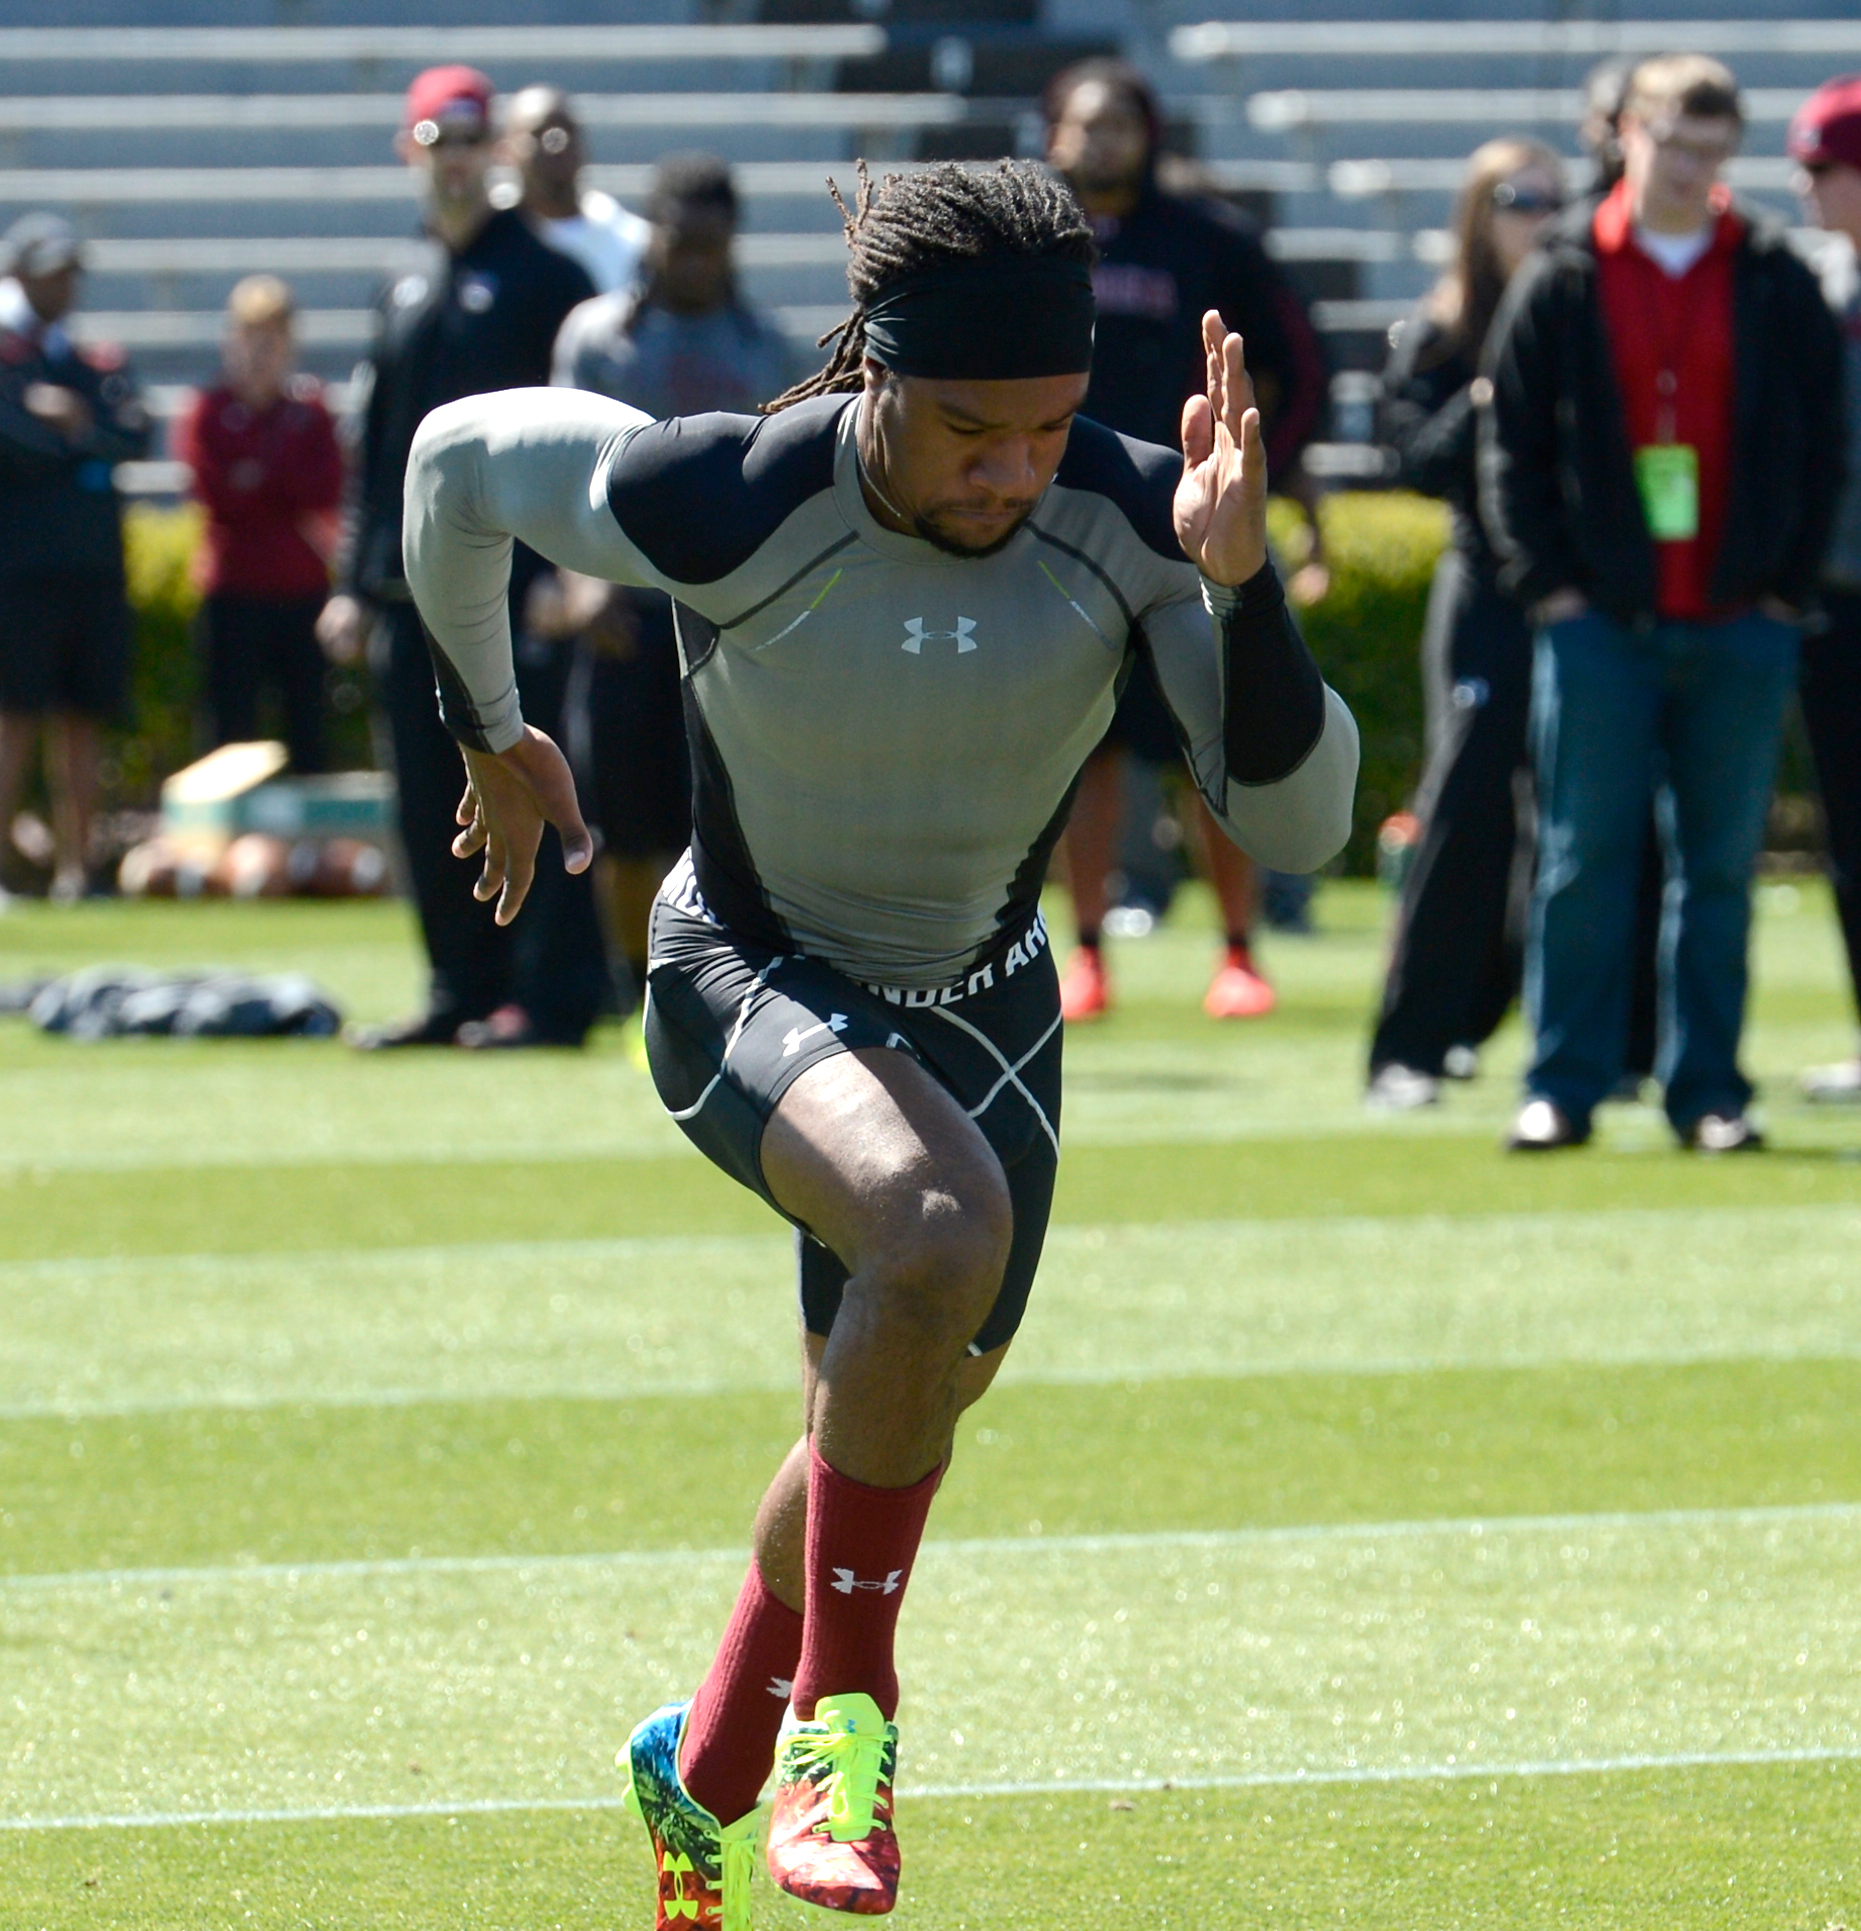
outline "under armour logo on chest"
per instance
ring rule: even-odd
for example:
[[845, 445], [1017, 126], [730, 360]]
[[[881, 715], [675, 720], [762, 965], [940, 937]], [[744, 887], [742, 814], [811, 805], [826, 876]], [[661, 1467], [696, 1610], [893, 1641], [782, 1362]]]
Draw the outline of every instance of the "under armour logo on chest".
[[975, 619], [957, 616], [955, 630], [932, 630], [926, 628], [926, 620], [921, 617], [905, 620], [906, 638], [901, 647], [906, 653], [919, 655], [925, 642], [956, 641], [958, 655], [971, 652], [978, 648], [971, 635], [977, 627]]

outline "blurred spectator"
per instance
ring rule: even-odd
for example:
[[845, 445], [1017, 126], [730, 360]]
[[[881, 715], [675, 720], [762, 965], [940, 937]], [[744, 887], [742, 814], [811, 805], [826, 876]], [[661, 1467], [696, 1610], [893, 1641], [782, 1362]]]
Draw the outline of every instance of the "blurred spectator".
[[324, 770], [323, 659], [314, 632], [329, 589], [329, 568], [343, 483], [341, 453], [318, 383], [294, 372], [294, 301], [289, 287], [275, 276], [257, 275], [239, 282], [229, 297], [222, 383], [200, 395], [178, 428], [175, 453], [193, 469], [193, 490], [209, 517], [198, 567], [205, 597], [201, 614], [211, 741], [215, 746], [257, 737], [261, 690], [271, 684], [279, 694], [292, 766], [304, 773]]
[[1505, 287], [1564, 203], [1563, 167], [1554, 152], [1539, 142], [1506, 138], [1488, 142], [1472, 156], [1455, 217], [1455, 259], [1412, 317], [1400, 326], [1384, 381], [1384, 439], [1397, 452], [1399, 483], [1450, 503], [1453, 537], [1436, 570], [1422, 645], [1429, 759], [1415, 808], [1423, 829], [1404, 884], [1380, 1019], [1371, 1045], [1368, 1101], [1378, 1109], [1403, 1110], [1435, 1102], [1440, 1080], [1495, 1031], [1518, 989], [1523, 894], [1530, 877], [1528, 725], [1532, 644], [1523, 611], [1498, 585], [1498, 565], [1477, 517], [1477, 408], [1491, 388], [1478, 374], [1481, 353]]
[[802, 361], [776, 323], [745, 304], [737, 288], [734, 247], [740, 205], [729, 166], [709, 154], [668, 155], [655, 170], [642, 285], [586, 301], [567, 318], [554, 349], [554, 378], [558, 383], [611, 395], [658, 418], [716, 410], [751, 413], [800, 377]]
[[[652, 223], [641, 287], [587, 301], [569, 315], [555, 345], [555, 382], [612, 396], [657, 418], [717, 411], [752, 413], [807, 372], [793, 346], [772, 321], [745, 304], [737, 287], [733, 248], [739, 204], [729, 168], [711, 155], [669, 155], [657, 168], [650, 204]], [[601, 830], [614, 927], [637, 987], [644, 985], [647, 915], [664, 873], [689, 840], [689, 783], [677, 648], [669, 597], [567, 577], [558, 586], [542, 579], [531, 607], [536, 627], [581, 633], [568, 745], [590, 820]]]
[[1636, 66], [1633, 61], [1617, 57], [1602, 61], [1590, 70], [1584, 81], [1584, 115], [1579, 127], [1579, 141], [1595, 167], [1590, 191], [1597, 196], [1608, 194], [1622, 178], [1623, 162], [1619, 136], [1619, 124], [1627, 88]]
[[[1822, 795], [1829, 866], [1853, 984], [1861, 998], [1861, 271], [1861, 75], [1826, 83], [1800, 110], [1790, 129], [1789, 150], [1801, 169], [1799, 186], [1809, 220], [1849, 241], [1828, 281], [1845, 339], [1844, 395], [1849, 470], [1823, 572], [1821, 597], [1828, 625], [1803, 637], [1802, 707]], [[1861, 1056], [1807, 1072], [1803, 1086], [1812, 1100], [1861, 1101]]]
[[[1164, 191], [1157, 179], [1163, 120], [1155, 95], [1137, 70], [1120, 61], [1093, 60], [1068, 68], [1051, 81], [1044, 98], [1049, 162], [1066, 177], [1094, 225], [1102, 255], [1093, 277], [1099, 311], [1093, 373], [1084, 413], [1114, 429], [1171, 448], [1179, 446], [1182, 403], [1206, 383], [1200, 318], [1211, 307], [1245, 338], [1275, 481], [1283, 490], [1320, 418], [1327, 386], [1324, 360], [1303, 307], [1247, 222], [1223, 206]], [[1079, 943], [1062, 981], [1062, 1006], [1068, 1020], [1095, 1018], [1110, 1006], [1110, 987], [1101, 949], [1107, 890], [1123, 810], [1124, 761], [1128, 754], [1169, 765], [1181, 755], [1174, 731], [1146, 662], [1138, 657], [1112, 727], [1082, 773], [1066, 843]], [[1204, 1004], [1213, 1017], [1245, 1017], [1270, 1011], [1275, 995], [1254, 968], [1250, 939], [1257, 885], [1251, 861], [1215, 830], [1200, 797], [1190, 788], [1189, 827], [1220, 902], [1228, 945]], [[1312, 564], [1288, 585], [1295, 601], [1311, 601], [1326, 585], [1315, 548]]]
[[[431, 662], [401, 559], [402, 481], [414, 432], [431, 409], [467, 394], [547, 382], [551, 347], [564, 316], [594, 290], [580, 266], [539, 239], [516, 210], [494, 210], [489, 197], [491, 86], [482, 74], [457, 66], [427, 70], [411, 84], [396, 149], [419, 184], [431, 246], [425, 264], [395, 279], [380, 299], [373, 356], [357, 375], [366, 397], [349, 513], [343, 586], [318, 619], [319, 641], [340, 662], [355, 658], [372, 623], [372, 655], [397, 770], [400, 828], [432, 974], [427, 1009], [408, 1020], [354, 1035], [357, 1045], [580, 1043], [606, 997], [607, 976], [589, 879], [565, 874], [555, 833], [545, 833], [534, 895], [522, 925], [501, 929], [471, 891], [475, 869], [450, 854], [463, 778], [457, 746], [439, 720]], [[569, 653], [519, 626], [516, 673], [525, 716], [552, 734], [557, 730]], [[512, 610], [518, 612], [542, 561], [519, 545], [512, 567]]]
[[131, 630], [114, 465], [146, 454], [149, 420], [122, 352], [102, 344], [77, 345], [64, 325], [76, 302], [82, 264], [77, 236], [63, 219], [41, 212], [21, 217], [5, 235], [0, 293], [0, 841], [8, 841], [43, 724], [54, 837], [53, 898], [75, 900], [88, 890], [101, 723], [122, 716], [127, 704]]
[[650, 225], [600, 190], [581, 188], [580, 176], [587, 159], [583, 135], [568, 95], [555, 87], [536, 85], [522, 89], [510, 103], [504, 148], [521, 179], [520, 207], [543, 238], [581, 264], [598, 293], [625, 290], [634, 286], [651, 232]]
[[1815, 593], [1843, 464], [1839, 334], [1812, 276], [1777, 225], [1733, 203], [1718, 177], [1742, 136], [1742, 107], [1731, 74], [1704, 56], [1646, 61], [1632, 78], [1619, 124], [1625, 178], [1597, 207], [1554, 231], [1507, 292], [1487, 355], [1494, 395], [1482, 436], [1482, 508], [1508, 590], [1529, 605], [1537, 631], [1533, 729], [1540, 821], [1540, 866], [1527, 942], [1526, 990], [1536, 1049], [1509, 1145], [1528, 1151], [1579, 1144], [1623, 1069], [1636, 870], [1648, 797], [1656, 783], [1669, 880], [1662, 949], [1659, 1071], [1668, 1118], [1684, 1145], [1717, 1152], [1761, 1144], [1745, 1113], [1752, 1090], [1736, 1063], [1746, 994], [1750, 875], [1762, 841], [1786, 703], [1796, 680], [1798, 615]]

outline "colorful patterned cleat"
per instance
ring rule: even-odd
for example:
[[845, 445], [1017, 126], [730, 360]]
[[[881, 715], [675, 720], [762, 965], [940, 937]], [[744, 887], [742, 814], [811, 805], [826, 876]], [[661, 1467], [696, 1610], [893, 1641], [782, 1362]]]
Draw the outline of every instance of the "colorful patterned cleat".
[[867, 1695], [850, 1695], [820, 1700], [813, 1719], [787, 1728], [777, 1757], [777, 1784], [767, 1857], [770, 1873], [780, 1888], [809, 1904], [849, 1914], [881, 1915], [892, 1911], [897, 1897], [901, 1858], [892, 1824], [892, 1797], [898, 1732]]
[[760, 1813], [757, 1809], [726, 1827], [689, 1795], [678, 1772], [678, 1755], [690, 1703], [665, 1706], [637, 1727], [616, 1761], [631, 1774], [625, 1805], [645, 1822], [653, 1845], [658, 1881], [656, 1931], [749, 1931], [751, 1882], [754, 1868]]

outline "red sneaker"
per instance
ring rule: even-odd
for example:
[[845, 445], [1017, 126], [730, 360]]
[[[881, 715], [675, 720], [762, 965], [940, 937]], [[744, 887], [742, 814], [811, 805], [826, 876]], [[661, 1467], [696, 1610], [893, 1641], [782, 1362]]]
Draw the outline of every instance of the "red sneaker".
[[810, 1904], [851, 1915], [889, 1914], [897, 1900], [901, 1859], [891, 1820], [898, 1731], [866, 1695], [848, 1695], [819, 1700], [813, 1720], [793, 1724], [785, 1733], [777, 1758], [777, 1782], [767, 1852], [770, 1873], [779, 1888]]
[[1062, 1017], [1070, 1023], [1098, 1018], [1108, 1011], [1111, 1004], [1109, 982], [1100, 950], [1082, 945], [1071, 956], [1061, 982], [1060, 993]]
[[1270, 1013], [1277, 1004], [1277, 994], [1255, 969], [1248, 948], [1231, 945], [1205, 996], [1204, 1009], [1210, 1016], [1218, 1019], [1255, 1017]]

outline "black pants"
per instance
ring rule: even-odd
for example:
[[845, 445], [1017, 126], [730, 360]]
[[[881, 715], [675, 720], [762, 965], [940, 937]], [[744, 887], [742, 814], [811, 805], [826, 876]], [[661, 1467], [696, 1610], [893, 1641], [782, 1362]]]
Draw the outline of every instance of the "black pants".
[[670, 597], [642, 589], [626, 593], [635, 625], [626, 651], [602, 653], [585, 641], [579, 646], [572, 682], [571, 716], [564, 725], [586, 818], [601, 832], [605, 849], [623, 859], [672, 858], [691, 842], [690, 779], [678, 651]]
[[[1426, 768], [1415, 807], [1423, 829], [1400, 902], [1383, 1004], [1369, 1055], [1372, 1072], [1393, 1061], [1438, 1076], [1452, 1046], [1479, 1046], [1497, 1029], [1520, 990], [1524, 915], [1535, 866], [1535, 825], [1528, 740], [1533, 646], [1526, 618], [1485, 569], [1453, 550], [1440, 561], [1431, 595], [1422, 649], [1428, 727]], [[1642, 1076], [1652, 1070], [1655, 1044], [1655, 963], [1663, 875], [1651, 803], [1639, 898], [1627, 1071]]]
[[[387, 605], [374, 668], [391, 737], [406, 863], [431, 968], [431, 1009], [463, 1024], [513, 1002], [523, 1008], [542, 1039], [578, 1044], [610, 998], [608, 973], [590, 876], [565, 873], [558, 834], [547, 828], [538, 854], [535, 884], [516, 922], [502, 929], [495, 924], [492, 907], [471, 896], [479, 862], [463, 862], [450, 855], [464, 775], [457, 746], [438, 717], [433, 668], [417, 613], [410, 603]], [[525, 718], [553, 736], [559, 729], [568, 658], [567, 646], [540, 646], [519, 638], [517, 680]]]
[[1803, 639], [1801, 702], [1823, 804], [1828, 865], [1857, 1000], [1861, 1002], [1861, 593], [1828, 589], [1823, 594], [1831, 625], [1826, 633]]
[[204, 656], [211, 742], [215, 746], [257, 738], [261, 693], [268, 684], [278, 692], [292, 768], [305, 775], [326, 770], [323, 713], [325, 663], [313, 630], [324, 598], [271, 600], [215, 595], [204, 600], [199, 621]]
[[1531, 865], [1528, 730], [1532, 648], [1525, 616], [1484, 571], [1451, 551], [1437, 569], [1423, 642], [1423, 673], [1427, 697], [1428, 757], [1416, 808], [1423, 829], [1401, 897], [1381, 1014], [1371, 1048], [1372, 1070], [1394, 1061], [1438, 1076], [1451, 1046], [1480, 1044], [1497, 1028], [1518, 990], [1521, 967], [1522, 913]]

